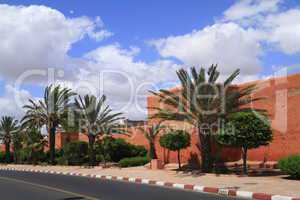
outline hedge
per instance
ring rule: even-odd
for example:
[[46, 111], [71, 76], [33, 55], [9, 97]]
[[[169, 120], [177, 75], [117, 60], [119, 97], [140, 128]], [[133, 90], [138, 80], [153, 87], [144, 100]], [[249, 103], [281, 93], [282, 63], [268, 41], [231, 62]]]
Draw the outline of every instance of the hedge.
[[64, 165], [62, 164], [75, 165], [82, 165], [87, 162], [88, 158], [87, 156], [88, 154], [88, 143], [83, 141], [72, 141], [64, 146], [63, 151], [63, 158], [61, 158], [57, 160], [59, 164]]
[[146, 164], [151, 161], [146, 157], [134, 157], [130, 158], [125, 158], [119, 161], [119, 166], [124, 168], [127, 167], [142, 166]]
[[287, 157], [280, 160], [278, 164], [278, 165], [281, 170], [289, 175], [293, 178], [298, 179], [300, 180], [300, 155], [293, 155], [288, 157]]
[[120, 138], [116, 139], [111, 137], [107, 137], [102, 140], [102, 141], [97, 143], [96, 148], [97, 157], [100, 158], [104, 158], [105, 156], [106, 161], [118, 162], [124, 158], [135, 157], [144, 157], [147, 155], [147, 151], [144, 146], [139, 146], [128, 143], [123, 139]]

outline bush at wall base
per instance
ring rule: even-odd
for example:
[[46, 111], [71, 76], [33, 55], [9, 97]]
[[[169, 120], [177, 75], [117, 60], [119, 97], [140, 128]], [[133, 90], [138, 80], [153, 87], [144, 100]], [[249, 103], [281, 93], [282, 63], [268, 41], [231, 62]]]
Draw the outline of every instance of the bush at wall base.
[[144, 146], [139, 146], [131, 144], [120, 138], [116, 139], [111, 137], [106, 137], [102, 140], [97, 142], [96, 147], [96, 151], [98, 158], [99, 158], [103, 161], [104, 156], [107, 162], [118, 162], [122, 159], [124, 158], [135, 157], [144, 157], [147, 155], [147, 151]]
[[130, 158], [125, 158], [119, 161], [119, 166], [123, 168], [127, 167], [142, 166], [150, 162], [149, 158], [145, 157], [132, 157]]
[[58, 158], [57, 162], [61, 165], [67, 164], [70, 165], [82, 165], [85, 163], [87, 163], [88, 159], [87, 154], [88, 156], [88, 143], [83, 141], [72, 141], [64, 146], [63, 151], [63, 157]]
[[291, 177], [295, 179], [299, 179], [300, 181], [300, 155], [294, 155], [287, 157], [280, 160], [278, 164], [279, 168], [284, 172], [291, 176]]

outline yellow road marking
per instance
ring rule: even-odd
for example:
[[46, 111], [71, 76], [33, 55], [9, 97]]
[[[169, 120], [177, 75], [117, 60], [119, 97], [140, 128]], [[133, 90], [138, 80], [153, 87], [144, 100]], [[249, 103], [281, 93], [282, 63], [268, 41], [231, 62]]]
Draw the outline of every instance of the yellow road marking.
[[100, 199], [88, 196], [81, 194], [68, 191], [53, 187], [39, 184], [35, 183], [33, 183], [25, 181], [12, 178], [2, 177], [0, 177], [0, 180], [12, 181], [14, 182], [27, 184], [33, 186], [39, 187], [45, 189], [52, 190], [58, 192], [63, 193], [74, 196], [78, 196], [84, 198], [88, 200], [100, 200]]

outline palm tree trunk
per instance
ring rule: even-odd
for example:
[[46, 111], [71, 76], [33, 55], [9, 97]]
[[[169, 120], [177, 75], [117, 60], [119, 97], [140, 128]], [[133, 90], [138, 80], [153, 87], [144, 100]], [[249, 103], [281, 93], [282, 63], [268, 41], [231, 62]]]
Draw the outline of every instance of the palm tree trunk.
[[242, 158], [243, 156], [243, 174], [246, 175], [248, 174], [247, 159], [247, 153], [248, 149], [247, 148], [243, 148], [242, 155], [243, 153]]
[[37, 153], [36, 149], [33, 149], [32, 152], [32, 163], [33, 165], [37, 165], [37, 161], [38, 157], [37, 159]]
[[180, 150], [178, 150], [178, 152], [177, 156], [178, 160], [179, 170], [181, 170], [181, 165], [180, 154]]
[[10, 163], [10, 156], [11, 158], [10, 153], [10, 142], [6, 141], [5, 144], [6, 158], [6, 162], [7, 164]]
[[207, 173], [211, 172], [212, 168], [213, 168], [213, 164], [211, 156], [211, 137], [209, 133], [202, 133], [199, 125], [198, 132], [201, 146], [200, 150], [201, 156], [201, 165], [202, 171]]
[[156, 153], [155, 146], [154, 142], [151, 142], [150, 145], [150, 158], [153, 159], [157, 159], [157, 154]]
[[55, 165], [55, 139], [56, 127], [54, 127], [56, 126], [52, 127], [51, 126], [49, 135], [50, 151], [50, 161], [52, 165]]
[[94, 166], [95, 164], [95, 153], [94, 148], [95, 136], [90, 134], [89, 135], [88, 137], [89, 141], [89, 164], [90, 166]]
[[106, 164], [106, 156], [107, 155], [103, 156], [104, 166], [105, 169], [107, 165]]
[[19, 151], [15, 149], [14, 150], [14, 162], [15, 164], [19, 164]]

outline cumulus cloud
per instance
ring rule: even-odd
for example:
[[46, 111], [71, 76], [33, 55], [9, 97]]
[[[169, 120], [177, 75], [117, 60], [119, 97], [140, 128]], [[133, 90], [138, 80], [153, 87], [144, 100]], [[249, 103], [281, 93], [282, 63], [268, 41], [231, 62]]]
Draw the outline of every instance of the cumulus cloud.
[[251, 75], [259, 73], [261, 69], [261, 66], [259, 58], [262, 52], [261, 46], [258, 40], [260, 33], [252, 29], [245, 29], [234, 23], [230, 22], [231, 23], [220, 23], [205, 27], [204, 29], [196, 30], [191, 33], [179, 36], [163, 38], [152, 42], [163, 57], [174, 57], [180, 60], [190, 66], [207, 67], [214, 63], [219, 65], [221, 70], [224, 74], [228, 74], [238, 68], [241, 68], [243, 74]]
[[264, 26], [267, 30], [269, 33], [267, 38], [269, 42], [274, 43], [277, 48], [281, 51], [287, 54], [293, 54], [300, 53], [300, 21], [299, 23], [300, 16], [300, 9], [291, 9], [281, 13], [269, 15], [264, 22]]
[[300, 9], [282, 8], [284, 0], [270, 0], [266, 1], [256, 0], [239, 0], [224, 12], [222, 18], [217, 20], [214, 24], [198, 29], [186, 34], [155, 39], [150, 42], [157, 50], [163, 58], [175, 58], [187, 65], [203, 66], [207, 67], [213, 64], [219, 64], [222, 73], [225, 75], [237, 68], [241, 68], [241, 76], [238, 81], [247, 81], [258, 78], [262, 68], [261, 60], [266, 52], [275, 51], [285, 54], [296, 54], [300, 52], [300, 24], [298, 19], [300, 19]]
[[72, 76], [65, 76], [59, 77], [56, 72], [52, 82], [72, 89], [80, 95], [92, 94], [98, 96], [104, 94], [107, 96], [108, 102], [116, 112], [123, 112], [125, 116], [131, 119], [144, 119], [147, 115], [147, 98], [149, 94], [149, 90], [156, 90], [165, 86], [174, 86], [178, 84], [176, 76], [176, 70], [182, 67], [170, 60], [163, 59], [148, 63], [137, 59], [140, 49], [136, 47], [127, 48], [123, 48], [117, 43], [109, 45], [102, 46], [89, 52], [81, 59], [82, 65], [78, 65]]
[[256, 18], [260, 15], [266, 14], [267, 13], [274, 12], [278, 11], [279, 7], [279, 4], [283, 1], [281, 0], [239, 0], [238, 2], [234, 4], [228, 9], [224, 12], [224, 16], [225, 20], [231, 20], [229, 21], [236, 20], [244, 20], [245, 18], [256, 17]]
[[[1, 40], [0, 51], [0, 79], [15, 79], [21, 73], [30, 69], [47, 69], [46, 74], [40, 74], [36, 71], [40, 83], [50, 75], [55, 74], [52, 81], [70, 87], [80, 94], [106, 94], [111, 105], [118, 111], [124, 112], [127, 117], [134, 119], [145, 118], [148, 90], [165, 86], [169, 87], [178, 84], [175, 71], [183, 66], [189, 67], [194, 65], [198, 67], [207, 67], [213, 64], [218, 64], [223, 75], [222, 79], [237, 68], [241, 68], [242, 73], [237, 82], [244, 82], [259, 78], [259, 73], [262, 68], [261, 58], [268, 46], [268, 50], [280, 51], [287, 54], [297, 54], [300, 50], [300, 29], [298, 19], [300, 18], [299, 9], [280, 9], [282, 0], [270, 0], [266, 1], [252, 0], [239, 1], [224, 12], [221, 19], [208, 26], [180, 35], [154, 39], [150, 42], [156, 49], [161, 57], [151, 62], [147, 62], [137, 59], [141, 49], [137, 47], [124, 48], [118, 43], [101, 46], [76, 59], [67, 55], [72, 45], [84, 38], [88, 37], [96, 41], [100, 41], [114, 34], [106, 30], [100, 17], [93, 19], [84, 16], [80, 17], [68, 18], [58, 11], [44, 6], [12, 6], [0, 4], [0, 36]], [[31, 96], [26, 90], [13, 89], [12, 85], [6, 83], [5, 93], [0, 99], [0, 113], [21, 115], [20, 105], [11, 101], [17, 93], [25, 99]], [[37, 76], [31, 78], [37, 80]], [[179, 65], [176, 60], [181, 61]]]
[[139, 49], [135, 47], [124, 49], [118, 43], [100, 47], [88, 53], [84, 57], [86, 60], [86, 65], [80, 68], [77, 76], [74, 82], [72, 82], [72, 88], [76, 89], [78, 93], [83, 94], [87, 93], [92, 94], [99, 95], [103, 94], [107, 95], [109, 102], [115, 110], [122, 112], [128, 117], [135, 119], [145, 118], [146, 114], [146, 98], [149, 94], [148, 90], [153, 89], [157, 89], [157, 85], [166, 82], [176, 82], [176, 76], [175, 72], [180, 66], [169, 60], [158, 60], [152, 63], [148, 63], [143, 61], [137, 60]]
[[10, 116], [14, 116], [18, 119], [21, 119], [23, 114], [24, 114], [24, 110], [22, 108], [23, 105], [27, 102], [29, 98], [32, 98], [32, 96], [29, 91], [23, 89], [19, 89], [12, 85], [8, 84], [6, 85], [5, 86], [5, 91], [3, 95], [3, 96], [0, 97], [0, 116], [8, 115]]
[[[124, 112], [129, 116], [134, 118], [145, 117], [146, 97], [150, 88], [154, 87], [158, 83], [173, 80], [177, 65], [170, 61], [162, 60], [157, 60], [152, 63], [148, 63], [135, 59], [141, 49], [136, 47], [132, 47], [128, 49], [124, 49], [117, 43], [105, 46], [101, 46], [89, 52], [84, 56], [76, 59], [69, 56], [68, 52], [75, 43], [86, 37], [99, 41], [111, 36], [113, 34], [104, 28], [104, 24], [100, 17], [93, 19], [84, 16], [73, 18], [68, 18], [58, 11], [45, 6], [13, 6], [0, 4], [1, 19], [0, 20], [0, 34], [1, 38], [0, 55], [0, 78], [5, 79], [7, 84], [13, 80], [21, 80], [20, 84], [27, 82], [44, 85], [51, 83], [61, 84], [71, 88], [80, 94], [92, 94], [99, 95], [104, 93], [108, 96], [110, 103], [114, 108]], [[8, 85], [0, 103], [0, 112], [6, 114], [15, 114], [15, 109], [20, 110], [19, 103], [14, 103], [13, 99], [18, 90], [12, 91], [12, 85]], [[20, 73], [28, 72], [23, 81], [20, 78]]]
[[300, 24], [298, 19], [300, 18], [300, 8], [287, 8], [289, 7], [281, 8], [284, 4], [285, 0], [270, 0], [266, 1], [254, 0], [241, 0], [232, 6], [224, 12], [224, 17], [223, 21], [233, 21], [241, 26], [252, 27], [259, 31], [264, 33], [260, 39], [261, 42], [265, 42], [269, 48], [289, 55], [296, 54], [300, 52]]
[[88, 36], [99, 41], [113, 34], [108, 31], [103, 29], [103, 23], [99, 17], [94, 20], [84, 16], [75, 18], [68, 18], [58, 11], [45, 6], [15, 6], [0, 4], [0, 11], [1, 15], [0, 22], [0, 36], [1, 40], [0, 51], [0, 71], [1, 77], [9, 78], [8, 77], [14, 78], [29, 69], [36, 69], [53, 67], [57, 68], [59, 67], [64, 68], [70, 59], [67, 53], [70, 49], [72, 45], [82, 39], [83, 37]]

